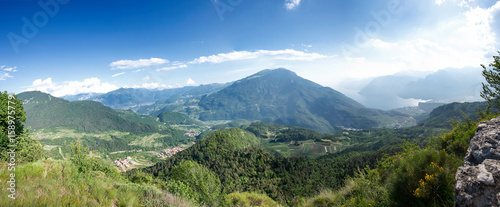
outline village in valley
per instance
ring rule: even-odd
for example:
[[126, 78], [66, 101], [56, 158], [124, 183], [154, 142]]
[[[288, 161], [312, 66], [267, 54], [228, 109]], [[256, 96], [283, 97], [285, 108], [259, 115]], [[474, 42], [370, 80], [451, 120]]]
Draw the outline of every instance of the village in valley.
[[[120, 171], [124, 172], [135, 167], [135, 165], [139, 164], [140, 165], [141, 164], [136, 162], [129, 156], [128, 156], [124, 159], [118, 159], [114, 161], [113, 162]], [[156, 156], [157, 157], [161, 159], [164, 159], [172, 156], [188, 148], [190, 146], [186, 145], [182, 145], [177, 147], [164, 149], [159, 152]], [[196, 142], [192, 142], [193, 146]]]

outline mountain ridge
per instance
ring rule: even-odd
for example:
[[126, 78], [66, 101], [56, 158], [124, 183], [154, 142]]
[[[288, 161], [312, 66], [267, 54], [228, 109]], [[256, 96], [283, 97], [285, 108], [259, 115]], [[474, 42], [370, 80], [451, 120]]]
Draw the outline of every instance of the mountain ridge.
[[99, 102], [91, 101], [74, 101], [72, 102], [37, 91], [19, 93], [17, 97], [23, 101], [23, 105], [27, 114], [27, 120], [26, 125], [36, 129], [58, 127], [76, 127], [78, 130], [86, 132], [101, 132], [111, 130], [123, 131], [136, 133], [149, 132], [153, 132], [157, 131], [156, 127], [151, 124], [137, 123], [121, 117], [116, 111], [106, 106]]
[[250, 120], [258, 120], [266, 122], [274, 122], [279, 124], [304, 127], [324, 132], [330, 132], [340, 127], [351, 128], [364, 128], [377, 127], [381, 125], [380, 117], [390, 119], [390, 115], [382, 110], [369, 109], [341, 93], [331, 88], [322, 86], [299, 76], [295, 73], [283, 68], [273, 70], [267, 69], [237, 81], [216, 93], [202, 96], [197, 106], [205, 110], [200, 115], [200, 120], [227, 120], [240, 118]]

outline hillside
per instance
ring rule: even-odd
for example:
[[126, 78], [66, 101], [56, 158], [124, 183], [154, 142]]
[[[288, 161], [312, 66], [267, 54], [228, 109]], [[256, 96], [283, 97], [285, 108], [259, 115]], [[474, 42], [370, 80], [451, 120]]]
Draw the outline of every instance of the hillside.
[[91, 101], [92, 100], [100, 102], [107, 106], [118, 109], [127, 109], [144, 105], [149, 105], [153, 104], [158, 101], [165, 101], [170, 97], [174, 95], [181, 94], [193, 88], [191, 85], [187, 87], [171, 89], [157, 90], [142, 89], [140, 88], [137, 89], [131, 88], [121, 88], [117, 90], [106, 93], [98, 96], [92, 97]]
[[295, 73], [285, 69], [276, 69], [274, 70], [265, 70], [238, 81], [216, 93], [202, 96], [198, 105], [203, 111], [199, 116], [200, 120], [232, 120], [236, 119], [259, 120], [265, 122], [273, 122], [284, 125], [299, 126], [324, 132], [330, 132], [339, 127], [354, 128], [365, 128], [376, 127], [397, 122], [395, 118], [387, 113], [380, 110], [368, 109], [339, 92], [299, 77]]
[[452, 120], [457, 121], [466, 121], [464, 115], [468, 117], [473, 120], [475, 120], [478, 118], [477, 114], [479, 109], [484, 111], [487, 107], [488, 103], [486, 102], [472, 102], [458, 103], [454, 103], [446, 104], [436, 108], [430, 113], [429, 117], [419, 122], [418, 125], [423, 126], [429, 127], [451, 129], [452, 127]]
[[190, 118], [186, 115], [181, 113], [173, 112], [164, 112], [157, 116], [159, 119], [159, 121], [164, 123], [168, 125], [186, 125], [201, 124], [201, 122], [195, 120]]
[[139, 123], [123, 118], [114, 110], [105, 106], [101, 103], [92, 101], [78, 101], [72, 102], [36, 91], [26, 92], [18, 94], [18, 98], [23, 100], [23, 104], [27, 114], [27, 119], [26, 126], [30, 126], [35, 129], [59, 127], [75, 127], [76, 130], [87, 132], [102, 132], [112, 130], [137, 133], [150, 132], [156, 132], [157, 130], [155, 126], [151, 124]]
[[[379, 151], [375, 150], [368, 152], [331, 154], [317, 159], [311, 159], [304, 157], [284, 157], [272, 154], [262, 146], [260, 139], [250, 132], [235, 128], [216, 131], [209, 136], [199, 141], [191, 147], [155, 165], [141, 170], [170, 183], [174, 182], [173, 171], [187, 161], [193, 161], [205, 167], [219, 179], [221, 184], [221, 194], [228, 194], [236, 192], [260, 192], [283, 204], [294, 206], [298, 197], [312, 196], [326, 188], [333, 188], [341, 186], [345, 177], [354, 175], [354, 170], [360, 167], [373, 166], [383, 155], [391, 152], [388, 148]], [[129, 178], [141, 172], [135, 170], [126, 172]], [[182, 192], [186, 190], [171, 187], [174, 192]]]

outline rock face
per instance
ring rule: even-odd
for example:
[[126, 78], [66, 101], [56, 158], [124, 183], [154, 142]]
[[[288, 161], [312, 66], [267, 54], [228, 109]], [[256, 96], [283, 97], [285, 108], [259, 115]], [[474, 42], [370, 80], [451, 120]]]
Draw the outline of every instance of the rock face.
[[470, 143], [464, 162], [463, 166], [458, 168], [455, 179], [455, 206], [500, 206], [500, 117], [488, 121], [482, 122], [477, 126], [477, 130]]

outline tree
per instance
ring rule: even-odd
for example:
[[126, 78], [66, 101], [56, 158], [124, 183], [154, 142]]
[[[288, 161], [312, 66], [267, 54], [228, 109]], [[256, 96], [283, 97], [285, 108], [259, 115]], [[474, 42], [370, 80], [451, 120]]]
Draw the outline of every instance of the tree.
[[[482, 82], [483, 90], [481, 93], [481, 97], [488, 101], [489, 107], [492, 108], [499, 108], [500, 106], [500, 56], [493, 56], [494, 59], [492, 63], [489, 64], [489, 70], [485, 65], [481, 64], [481, 65], [483, 69], [482, 74], [486, 80], [487, 84], [483, 83]], [[500, 54], [500, 50], [498, 53]]]
[[[37, 140], [31, 138], [28, 130], [24, 130], [24, 123], [26, 120], [26, 114], [22, 104], [22, 100], [18, 99], [16, 95], [12, 95], [5, 91], [0, 93], [0, 152], [7, 152], [15, 149], [15, 159], [17, 163], [34, 161], [44, 156], [45, 156], [41, 143]], [[0, 162], [10, 160], [10, 155], [6, 153], [0, 153]], [[10, 147], [7, 145], [13, 145], [17, 147]]]
[[205, 167], [193, 161], [184, 160], [179, 164], [173, 167], [170, 173], [171, 181], [172, 182], [178, 185], [174, 186], [168, 186], [172, 188], [167, 190], [175, 191], [187, 187], [186, 191], [189, 193], [181, 192], [174, 192], [182, 195], [183, 193], [192, 195], [195, 194], [197, 195], [193, 198], [201, 204], [211, 206], [219, 206], [221, 201], [221, 182], [215, 174]]

